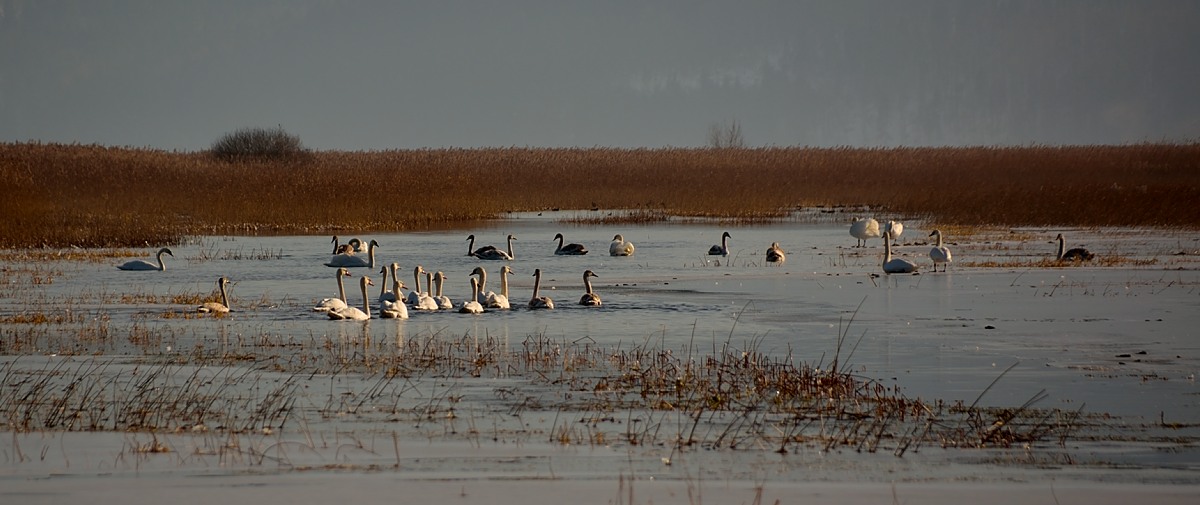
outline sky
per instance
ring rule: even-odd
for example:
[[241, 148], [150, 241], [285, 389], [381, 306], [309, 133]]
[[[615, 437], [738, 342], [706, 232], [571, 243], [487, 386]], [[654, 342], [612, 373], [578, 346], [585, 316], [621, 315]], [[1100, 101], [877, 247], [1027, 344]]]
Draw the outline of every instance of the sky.
[[549, 0], [466, 1], [284, 0], [0, 0], [0, 142], [43, 141], [192, 151], [206, 149], [223, 134], [247, 127], [283, 128], [318, 150], [372, 150], [457, 147], [703, 147], [711, 129], [738, 124], [747, 146], [911, 146], [1108, 144], [1200, 141], [1200, 2], [1184, 0], [763, 1]]

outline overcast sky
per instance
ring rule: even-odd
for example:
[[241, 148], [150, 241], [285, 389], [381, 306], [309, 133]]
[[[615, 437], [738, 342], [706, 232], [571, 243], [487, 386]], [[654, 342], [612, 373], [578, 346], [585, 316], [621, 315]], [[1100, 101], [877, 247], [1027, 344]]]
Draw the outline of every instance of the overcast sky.
[[283, 127], [315, 149], [364, 150], [431, 147], [525, 146], [685, 147], [706, 145], [709, 127], [738, 121], [747, 144], [832, 146], [1082, 144], [1200, 140], [1200, 1], [990, 1], [770, 1], [538, 0], [409, 2], [352, 0], [110, 1], [0, 0], [0, 141], [38, 140], [185, 150], [204, 150], [221, 134], [245, 127]]

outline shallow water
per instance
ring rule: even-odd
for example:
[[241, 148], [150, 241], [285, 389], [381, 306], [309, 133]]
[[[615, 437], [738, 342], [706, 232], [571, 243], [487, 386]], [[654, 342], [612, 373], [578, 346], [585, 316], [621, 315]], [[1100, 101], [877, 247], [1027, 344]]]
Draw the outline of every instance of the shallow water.
[[[855, 249], [847, 222], [801, 218], [767, 225], [741, 226], [675, 222], [624, 226], [574, 226], [559, 222], [578, 213], [518, 215], [479, 229], [358, 236], [378, 241], [377, 266], [399, 262], [402, 280], [411, 288], [413, 266], [447, 273], [446, 293], [458, 305], [470, 292], [467, 275], [477, 266], [488, 268], [490, 290], [499, 289], [499, 266], [510, 264], [513, 307], [522, 307], [531, 294], [534, 268], [544, 271], [542, 293], [556, 300], [555, 311], [510, 310], [471, 316], [449, 311], [411, 312], [410, 320], [332, 321], [310, 309], [318, 299], [337, 295], [333, 269], [323, 266], [332, 249], [328, 236], [210, 237], [176, 248], [165, 272], [128, 272], [115, 269], [116, 263], [61, 262], [45, 267], [61, 271], [54, 282], [5, 291], [0, 307], [6, 314], [43, 310], [47, 303], [90, 315], [105, 314], [110, 332], [148, 331], [156, 336], [153, 344], [132, 345], [119, 338], [103, 354], [161, 358], [216, 344], [235, 346], [273, 336], [354, 342], [398, 342], [432, 335], [491, 337], [515, 346], [532, 334], [560, 341], [627, 347], [644, 344], [701, 355], [729, 346], [821, 365], [837, 359], [863, 376], [898, 388], [908, 397], [1017, 407], [1044, 391], [1046, 397], [1034, 406], [1107, 414], [1130, 421], [1200, 424], [1200, 391], [1194, 379], [1200, 368], [1200, 242], [1185, 233], [1133, 230], [1064, 230], [1070, 239], [1101, 255], [1125, 257], [1118, 265], [1030, 267], [1054, 251], [1054, 229], [1000, 230], [960, 240], [947, 236], [956, 260], [947, 273], [929, 271], [927, 230], [911, 222], [893, 253], [921, 264], [920, 275], [880, 275], [881, 242]], [[164, 317], [190, 312], [192, 307], [160, 301], [173, 294], [211, 292], [219, 275], [230, 278], [233, 313], [224, 319]], [[1141, 449], [1121, 451], [1125, 462], [1155, 468], [1200, 468], [1196, 450]], [[466, 255], [468, 232], [479, 238], [476, 245], [502, 245], [507, 233], [516, 235], [514, 262], [483, 261]], [[381, 281], [378, 270], [359, 268], [345, 281], [349, 303], [362, 306], [358, 278], [367, 274], [377, 283], [368, 293], [374, 301]], [[577, 305], [586, 268], [599, 275], [593, 284], [605, 303], [597, 309]], [[585, 256], [555, 256], [553, 236], [559, 232], [591, 249]], [[634, 257], [610, 257], [607, 244], [617, 232], [638, 246]], [[763, 262], [766, 247], [776, 240], [789, 253], [786, 263], [777, 267]], [[732, 234], [728, 258], [705, 254], [724, 230]], [[122, 294], [156, 295], [156, 303], [122, 302]], [[898, 462], [869, 465], [881, 478]], [[945, 472], [944, 460], [917, 474]]]

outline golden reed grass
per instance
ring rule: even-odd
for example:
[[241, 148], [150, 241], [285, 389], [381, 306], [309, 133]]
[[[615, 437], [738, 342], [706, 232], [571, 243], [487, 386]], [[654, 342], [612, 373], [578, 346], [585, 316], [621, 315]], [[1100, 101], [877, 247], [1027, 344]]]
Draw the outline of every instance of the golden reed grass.
[[783, 216], [798, 207], [859, 205], [951, 225], [1016, 225], [1196, 227], [1200, 219], [1200, 144], [1144, 144], [1119, 146], [916, 148], [798, 148], [699, 149], [531, 148], [435, 149], [363, 152], [318, 152], [301, 161], [227, 163], [204, 152], [184, 153], [144, 149], [33, 143], [4, 143], [0, 145], [0, 211], [0, 247], [135, 247], [174, 243], [186, 236], [213, 234], [329, 234], [341, 232], [394, 231], [462, 226], [515, 211], [558, 209], [625, 209], [633, 216], [703, 216], [750, 222]]

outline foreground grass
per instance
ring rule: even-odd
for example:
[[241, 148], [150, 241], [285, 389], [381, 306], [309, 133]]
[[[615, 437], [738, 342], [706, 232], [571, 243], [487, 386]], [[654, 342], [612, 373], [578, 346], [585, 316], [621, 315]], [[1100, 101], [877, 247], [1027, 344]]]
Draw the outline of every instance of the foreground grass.
[[317, 153], [297, 161], [226, 163], [204, 153], [180, 153], [141, 149], [52, 144], [0, 143], [0, 185], [7, 195], [0, 202], [0, 247], [121, 247], [172, 244], [191, 234], [321, 234], [341, 231], [396, 231], [461, 226], [509, 212], [551, 209], [626, 209], [630, 220], [656, 219], [664, 215], [717, 217], [735, 221], [758, 221], [780, 217], [799, 207], [862, 205], [952, 225], [1031, 225], [1195, 227], [1200, 219], [1200, 144], [1146, 144], [1123, 146], [929, 148], [583, 149], [496, 148]]

